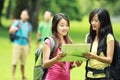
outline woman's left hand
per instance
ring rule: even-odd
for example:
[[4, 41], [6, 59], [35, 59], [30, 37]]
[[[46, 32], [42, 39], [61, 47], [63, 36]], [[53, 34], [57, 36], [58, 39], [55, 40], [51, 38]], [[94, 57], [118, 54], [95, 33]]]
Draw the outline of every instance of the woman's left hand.
[[76, 61], [74, 62], [73, 62], [71, 66], [72, 68], [81, 66], [82, 62], [83, 61]]

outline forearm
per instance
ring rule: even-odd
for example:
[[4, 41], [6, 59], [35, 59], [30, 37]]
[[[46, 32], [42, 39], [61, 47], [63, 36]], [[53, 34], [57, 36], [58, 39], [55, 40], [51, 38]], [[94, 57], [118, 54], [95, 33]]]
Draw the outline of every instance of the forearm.
[[57, 55], [50, 59], [49, 60], [50, 54], [50, 47], [46, 44], [44, 44], [43, 47], [43, 53], [42, 57], [43, 59], [42, 60], [44, 69], [45, 68], [49, 68], [50, 67], [57, 62], [62, 59], [62, 58], [66, 55], [61, 52], [55, 54], [57, 54]]
[[110, 63], [108, 64], [112, 63], [112, 61], [114, 53], [114, 41], [113, 40], [111, 41], [107, 44], [107, 50], [105, 58], [103, 55], [103, 57], [101, 56], [96, 55], [95, 58], [96, 59], [99, 61], [106, 63]]
[[36, 36], [37, 40], [36, 38], [37, 42], [38, 44], [39, 42], [39, 40], [41, 36], [41, 33], [39, 31]]
[[49, 68], [50, 67], [58, 61], [57, 57], [55, 57], [49, 60], [43, 61], [43, 67], [45, 68]]
[[61, 52], [57, 54], [58, 55], [52, 58], [53, 59], [49, 59], [47, 58], [48, 59], [43, 59], [43, 67], [45, 68], [49, 68], [50, 67], [57, 62], [62, 59], [62, 58], [66, 55]]
[[102, 56], [94, 55], [94, 59], [95, 59], [101, 62], [110, 64], [112, 61], [113, 60], [109, 57], [104, 56], [106, 57], [103, 56], [102, 58]]

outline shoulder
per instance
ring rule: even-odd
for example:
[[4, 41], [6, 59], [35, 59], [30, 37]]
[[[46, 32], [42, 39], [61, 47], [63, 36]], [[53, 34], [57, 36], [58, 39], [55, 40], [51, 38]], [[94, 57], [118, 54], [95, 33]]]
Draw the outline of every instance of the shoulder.
[[108, 34], [107, 37], [107, 43], [110, 41], [114, 40], [114, 38], [112, 34]]
[[44, 42], [44, 44], [47, 44], [50, 48], [50, 39], [46, 39]]
[[48, 44], [49, 47], [51, 47], [55, 46], [56, 42], [55, 41], [52, 37], [47, 37], [44, 39], [44, 43]]
[[43, 28], [44, 22], [40, 22], [38, 26], [38, 30], [41, 30]]
[[28, 21], [26, 22], [28, 26], [32, 27], [32, 24]]
[[44, 22], [40, 22], [39, 25], [40, 26], [44, 25]]
[[20, 21], [16, 19], [15, 18], [12, 22], [12, 26], [13, 26], [17, 27]]
[[112, 38], [110, 39], [114, 39], [113, 35], [112, 34], [108, 34], [107, 37], [107, 39]]
[[26, 22], [30, 31], [32, 31], [32, 24], [31, 23], [27, 21], [28, 22]]

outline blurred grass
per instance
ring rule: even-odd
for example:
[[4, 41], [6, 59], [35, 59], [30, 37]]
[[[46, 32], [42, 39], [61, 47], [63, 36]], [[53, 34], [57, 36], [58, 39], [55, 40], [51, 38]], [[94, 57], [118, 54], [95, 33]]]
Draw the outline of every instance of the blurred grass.
[[[4, 19], [3, 18], [2, 23], [4, 23], [5, 29], [4, 28], [0, 28], [0, 55], [1, 55], [0, 58], [0, 80], [10, 80], [11, 78], [11, 67], [12, 51], [12, 43], [9, 41], [8, 36], [8, 30], [7, 28], [10, 23], [10, 20], [6, 20]], [[85, 36], [88, 32], [89, 30], [89, 25], [88, 20], [87, 18], [83, 18], [85, 19], [81, 22], [75, 21], [71, 21], [71, 25], [69, 35], [70, 33], [70, 36], [73, 41], [73, 43], [83, 43], [84, 41]], [[35, 45], [36, 36], [36, 32], [33, 32], [32, 35], [31, 50], [28, 56], [26, 64], [26, 73], [25, 73], [28, 79], [28, 80], [32, 80], [33, 78], [33, 73], [34, 59]], [[71, 80], [84, 80], [85, 72], [85, 62], [83, 62], [82, 66], [75, 68], [71, 70]], [[120, 27], [120, 23], [113, 23], [113, 29], [116, 37], [120, 42], [120, 37], [119, 39], [120, 33], [119, 34]], [[17, 70], [16, 69], [16, 74], [17, 80], [21, 80], [21, 76], [20, 69], [19, 70], [20, 63], [18, 63]]]

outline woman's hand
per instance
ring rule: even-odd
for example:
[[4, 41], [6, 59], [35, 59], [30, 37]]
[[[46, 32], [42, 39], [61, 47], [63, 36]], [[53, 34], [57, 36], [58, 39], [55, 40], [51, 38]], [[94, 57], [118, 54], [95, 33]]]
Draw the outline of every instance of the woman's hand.
[[85, 58], [90, 59], [95, 59], [96, 57], [97, 56], [91, 53], [87, 53], [83, 55]]
[[56, 59], [59, 60], [60, 60], [66, 55], [62, 52], [61, 52], [57, 54]]
[[77, 67], [81, 66], [82, 62], [83, 61], [76, 61], [71, 64], [71, 68]]
[[75, 63], [77, 67], [81, 66], [82, 62], [83, 61], [76, 61]]

